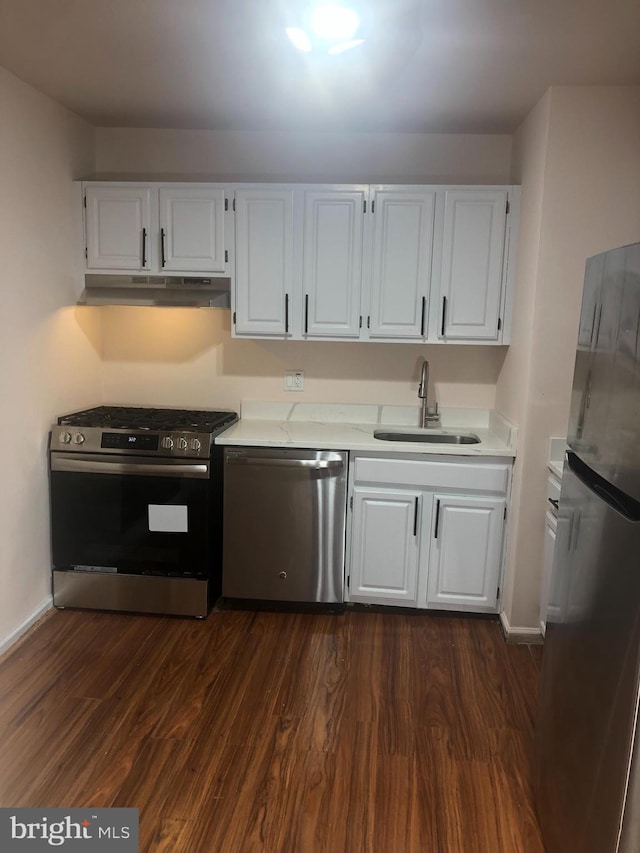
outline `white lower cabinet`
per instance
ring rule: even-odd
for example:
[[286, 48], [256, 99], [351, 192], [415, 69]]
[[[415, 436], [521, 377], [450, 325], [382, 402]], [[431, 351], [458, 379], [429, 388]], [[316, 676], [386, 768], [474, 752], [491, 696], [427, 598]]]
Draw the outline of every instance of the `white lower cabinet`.
[[504, 517], [506, 504], [504, 499], [438, 494], [434, 498], [434, 521], [430, 552], [428, 578], [427, 605], [435, 608], [495, 611], [498, 602]]
[[512, 465], [496, 459], [479, 461], [434, 455], [431, 461], [409, 456], [369, 458], [357, 455], [352, 456], [350, 480], [351, 495], [350, 542], [347, 566], [348, 601], [450, 610], [495, 613], [499, 610], [506, 512]]
[[417, 492], [360, 489], [355, 487], [353, 497], [353, 559], [350, 579], [351, 599], [355, 601], [403, 604], [414, 607], [418, 606], [418, 529], [421, 495]]
[[[545, 525], [543, 555], [542, 576], [540, 592], [540, 601], [539, 624], [542, 635], [545, 636], [547, 619], [558, 619], [563, 607], [562, 602], [564, 598], [561, 587], [561, 578], [553, 576], [553, 566], [558, 530], [558, 509], [561, 490], [561, 480], [551, 472], [547, 480], [547, 510], [545, 516]], [[563, 519], [560, 539], [562, 547], [566, 547], [566, 519]]]
[[553, 562], [557, 532], [557, 517], [549, 510], [545, 515], [545, 527], [543, 557], [543, 571], [540, 600], [540, 614], [539, 618], [541, 633], [545, 636], [547, 617], [558, 614], [557, 601], [550, 601], [552, 577]]

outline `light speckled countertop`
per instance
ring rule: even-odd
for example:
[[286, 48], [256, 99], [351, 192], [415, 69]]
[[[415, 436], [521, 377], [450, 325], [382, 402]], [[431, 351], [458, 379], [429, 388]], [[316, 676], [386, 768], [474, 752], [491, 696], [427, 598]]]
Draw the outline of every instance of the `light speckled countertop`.
[[419, 408], [415, 407], [297, 403], [272, 403], [248, 401], [242, 403], [241, 420], [216, 438], [216, 444], [239, 446], [304, 448], [397, 454], [439, 455], [513, 458], [516, 454], [516, 428], [497, 413], [481, 409], [444, 408], [441, 414], [441, 430], [476, 433], [481, 443], [471, 445], [437, 444], [379, 440], [373, 437], [374, 430], [383, 427], [414, 432], [418, 430]]

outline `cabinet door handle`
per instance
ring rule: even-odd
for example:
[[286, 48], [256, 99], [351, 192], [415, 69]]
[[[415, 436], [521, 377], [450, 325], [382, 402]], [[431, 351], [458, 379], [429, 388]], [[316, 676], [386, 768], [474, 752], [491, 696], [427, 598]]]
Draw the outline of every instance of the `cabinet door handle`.
[[307, 293], [305, 296], [305, 334], [308, 333], [308, 321], [309, 301], [309, 297]]
[[165, 232], [164, 228], [161, 228], [161, 265], [164, 269], [166, 263], [165, 250]]
[[441, 333], [442, 338], [445, 336], [446, 314], [447, 297], [445, 296], [442, 301], [442, 316]]
[[288, 292], [285, 296], [285, 333], [289, 333], [289, 295]]
[[414, 512], [414, 517], [413, 534], [415, 538], [417, 535], [418, 521], [419, 503], [419, 499], [416, 495], [415, 499]]
[[147, 260], [146, 257], [146, 243], [147, 233], [146, 228], [142, 228], [142, 267], [145, 268]]
[[422, 297], [421, 316], [421, 336], [424, 337], [425, 331], [425, 327], [426, 305], [426, 297], [424, 296]]
[[440, 509], [440, 499], [437, 499], [436, 506], [436, 513], [434, 531], [434, 538], [438, 538], [439, 527]]

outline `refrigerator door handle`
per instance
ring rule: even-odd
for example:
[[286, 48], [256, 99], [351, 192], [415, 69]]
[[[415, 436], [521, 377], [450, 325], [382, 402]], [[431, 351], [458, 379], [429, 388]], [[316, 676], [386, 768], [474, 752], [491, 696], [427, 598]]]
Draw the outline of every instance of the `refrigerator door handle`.
[[608, 506], [631, 522], [640, 522], [640, 502], [614, 486], [598, 474], [581, 460], [574, 452], [567, 451], [567, 461], [568, 467], [583, 484], [605, 502]]
[[577, 425], [576, 428], [576, 437], [581, 439], [584, 429], [584, 423], [586, 412], [590, 405], [591, 397], [592, 370], [589, 368], [585, 385], [582, 395]]

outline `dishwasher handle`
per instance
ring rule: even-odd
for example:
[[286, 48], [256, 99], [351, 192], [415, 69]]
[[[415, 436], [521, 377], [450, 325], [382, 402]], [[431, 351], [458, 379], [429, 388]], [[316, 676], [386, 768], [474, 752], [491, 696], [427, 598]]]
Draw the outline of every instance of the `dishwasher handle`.
[[258, 465], [263, 466], [301, 468], [316, 470], [325, 469], [339, 470], [344, 467], [342, 459], [332, 460], [322, 460], [268, 457], [237, 455], [228, 454], [225, 460], [226, 464]]

